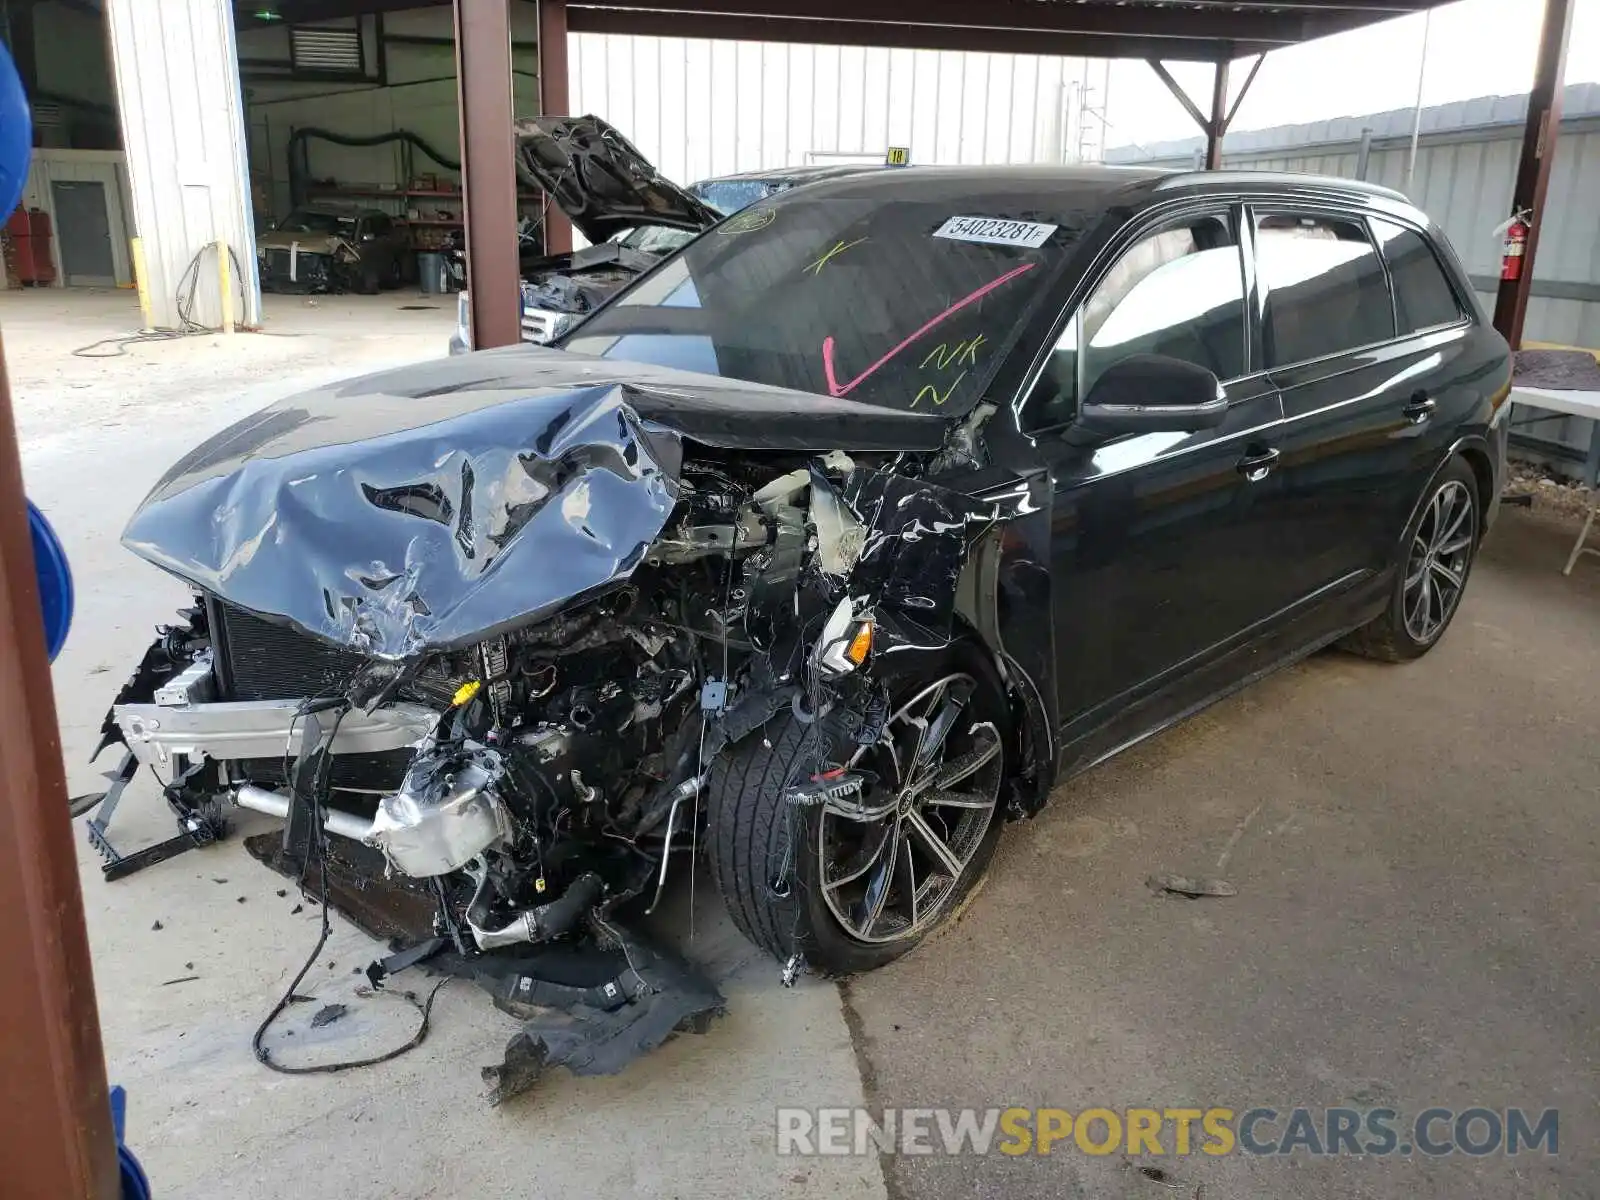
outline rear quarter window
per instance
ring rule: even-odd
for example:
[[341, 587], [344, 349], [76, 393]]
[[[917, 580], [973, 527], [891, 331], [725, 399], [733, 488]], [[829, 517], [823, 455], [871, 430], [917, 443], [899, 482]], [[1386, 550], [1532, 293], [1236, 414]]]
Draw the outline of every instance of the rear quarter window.
[[1406, 334], [1450, 324], [1461, 319], [1463, 312], [1460, 302], [1436, 253], [1426, 239], [1418, 233], [1387, 221], [1374, 219], [1372, 225], [1388, 267], [1394, 292], [1399, 333]]

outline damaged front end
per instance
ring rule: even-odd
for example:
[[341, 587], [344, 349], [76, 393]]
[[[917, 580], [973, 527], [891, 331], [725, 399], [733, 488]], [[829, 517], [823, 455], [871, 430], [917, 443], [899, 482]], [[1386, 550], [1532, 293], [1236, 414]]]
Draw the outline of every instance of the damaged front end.
[[290, 237], [275, 233], [264, 235], [257, 246], [258, 272], [263, 292], [301, 294], [324, 294], [359, 291], [361, 283], [361, 255], [356, 246], [338, 236], [314, 236]]
[[610, 1072], [682, 1028], [699, 1028], [724, 1005], [713, 983], [630, 927], [659, 903], [673, 861], [704, 840], [702, 795], [719, 758], [781, 714], [850, 713], [857, 729], [882, 721], [885, 701], [873, 664], [904, 649], [949, 643], [968, 550], [1003, 517], [998, 510], [926, 478], [945, 433], [939, 420], [810, 396], [797, 418], [794, 393], [666, 371], [528, 350], [473, 356], [477, 378], [431, 389], [425, 371], [360, 380], [275, 406], [207, 443], [171, 471], [129, 524], [125, 544], [200, 590], [182, 625], [164, 632], [106, 718], [105, 736], [166, 778], [173, 806], [214, 816], [223, 801], [285, 819], [276, 865], [302, 878], [309, 863], [365, 892], [392, 888], [428, 921], [399, 927], [409, 945], [386, 970], [426, 958], [478, 982], [528, 1024], [490, 1075], [497, 1099], [517, 1092], [549, 1065]]

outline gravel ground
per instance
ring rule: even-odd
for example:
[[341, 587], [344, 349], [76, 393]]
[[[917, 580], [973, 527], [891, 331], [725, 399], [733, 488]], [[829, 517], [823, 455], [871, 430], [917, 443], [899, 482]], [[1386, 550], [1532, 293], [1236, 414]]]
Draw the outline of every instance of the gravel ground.
[[1576, 526], [1582, 522], [1597, 499], [1593, 489], [1570, 480], [1542, 464], [1513, 460], [1507, 490], [1509, 494], [1530, 494], [1533, 498], [1532, 511], [1560, 523]]

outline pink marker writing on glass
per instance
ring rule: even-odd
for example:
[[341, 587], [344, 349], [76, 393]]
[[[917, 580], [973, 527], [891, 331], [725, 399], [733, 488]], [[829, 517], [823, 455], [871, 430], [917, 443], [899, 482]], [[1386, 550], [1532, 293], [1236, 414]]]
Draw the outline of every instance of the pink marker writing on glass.
[[1036, 263], [1025, 263], [1009, 271], [946, 308], [899, 343], [855, 378], [842, 385], [837, 382], [834, 361], [834, 338], [830, 335], [823, 340], [822, 351], [825, 376], [829, 394], [835, 397], [843, 397], [893, 359], [919, 338], [955, 313], [1014, 278], [1032, 269]]

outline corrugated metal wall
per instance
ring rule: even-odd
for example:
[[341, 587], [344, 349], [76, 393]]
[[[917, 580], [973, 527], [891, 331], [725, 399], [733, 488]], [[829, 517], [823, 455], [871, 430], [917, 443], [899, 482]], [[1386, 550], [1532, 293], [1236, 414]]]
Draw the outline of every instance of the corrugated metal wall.
[[215, 256], [205, 249], [220, 238], [233, 247], [242, 271], [235, 273], [235, 320], [259, 322], [259, 292], [248, 194], [244, 131], [234, 37], [234, 13], [230, 0], [108, 0], [106, 8], [136, 230], [143, 240], [153, 321], [162, 327], [179, 324], [178, 293], [186, 268], [200, 255], [192, 318], [208, 326], [220, 325], [221, 307]]
[[598, 113], [619, 128], [670, 178], [687, 182], [718, 175], [855, 155], [880, 160], [888, 146], [910, 146], [913, 164], [1057, 161], [1077, 156], [1078, 86], [1084, 77], [1084, 60], [977, 53], [920, 51], [581, 34], [571, 37], [569, 70], [573, 111]]

